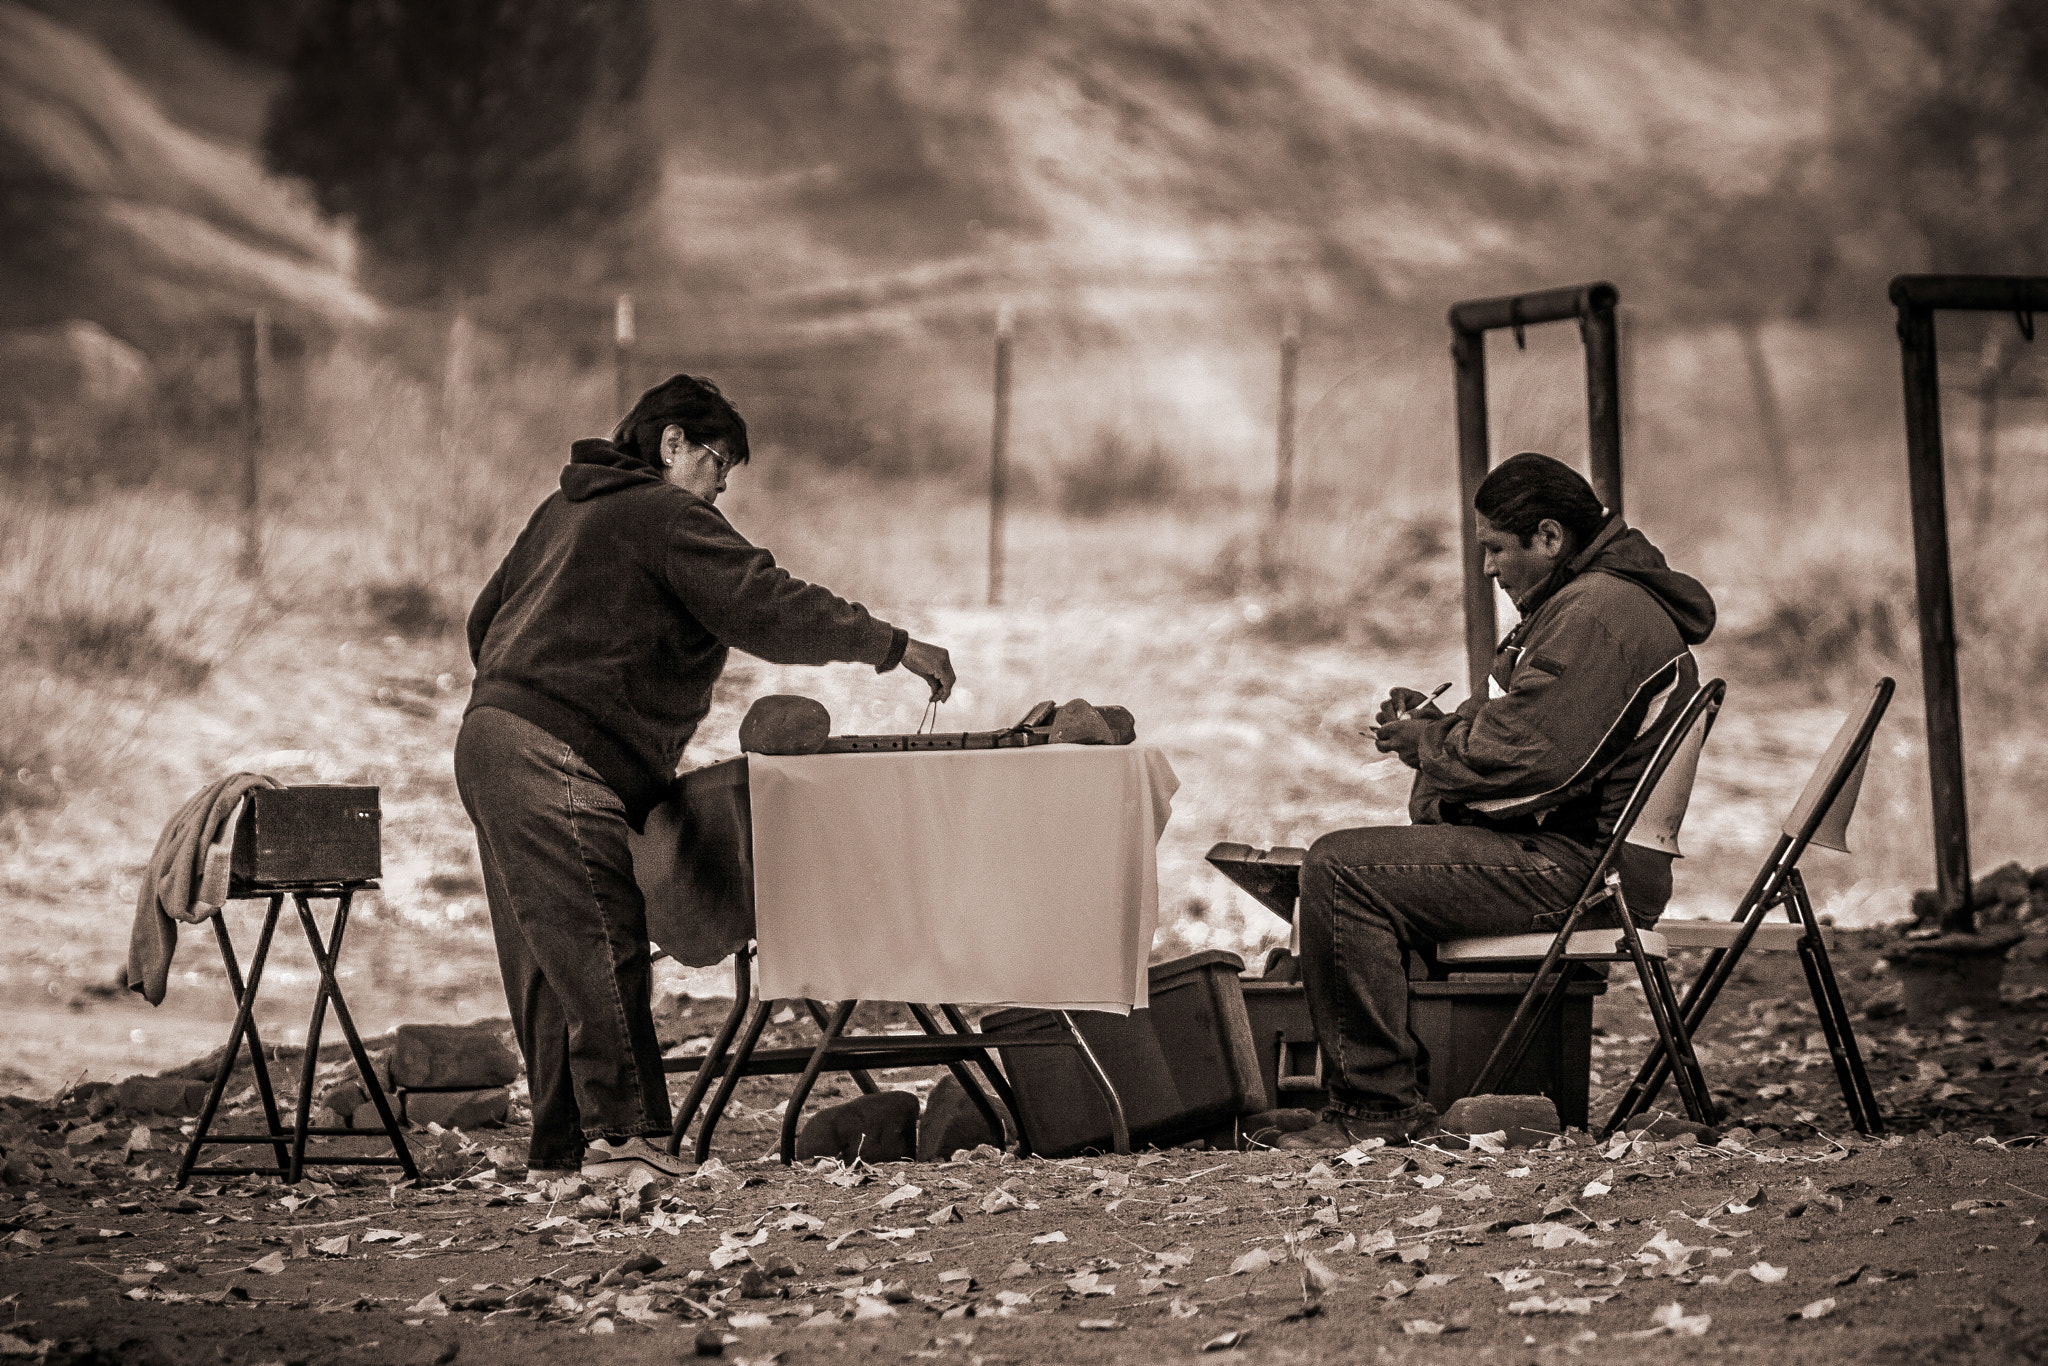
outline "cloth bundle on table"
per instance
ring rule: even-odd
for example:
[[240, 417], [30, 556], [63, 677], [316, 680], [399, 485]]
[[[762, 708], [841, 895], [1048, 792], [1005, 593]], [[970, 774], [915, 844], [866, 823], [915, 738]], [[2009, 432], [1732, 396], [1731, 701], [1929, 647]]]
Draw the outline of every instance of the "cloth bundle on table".
[[1054, 746], [1010, 750], [748, 756], [756, 932], [763, 997], [1030, 1005], [1124, 1013], [1147, 1004], [1147, 959], [1157, 919], [1156, 843], [1167, 822], [1178, 781], [1164, 755], [1153, 746]]

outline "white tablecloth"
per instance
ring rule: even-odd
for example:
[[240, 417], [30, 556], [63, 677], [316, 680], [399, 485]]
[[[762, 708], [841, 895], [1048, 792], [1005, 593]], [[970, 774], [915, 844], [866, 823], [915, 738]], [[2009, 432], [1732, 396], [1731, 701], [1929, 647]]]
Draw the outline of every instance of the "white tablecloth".
[[763, 997], [1030, 1005], [1126, 1012], [1146, 1004], [1148, 953], [1157, 922], [1156, 841], [1166, 825], [1178, 782], [1163, 754], [1151, 746], [1055, 746], [1022, 749], [748, 757], [760, 988]]

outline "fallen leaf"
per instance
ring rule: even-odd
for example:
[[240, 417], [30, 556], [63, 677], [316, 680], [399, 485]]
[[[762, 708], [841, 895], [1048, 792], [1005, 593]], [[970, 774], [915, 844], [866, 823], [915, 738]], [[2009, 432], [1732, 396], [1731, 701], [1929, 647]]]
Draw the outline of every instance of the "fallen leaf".
[[1444, 1324], [1424, 1319], [1402, 1321], [1400, 1325], [1403, 1334], [1415, 1336], [1440, 1336], [1447, 1330]]
[[351, 1238], [345, 1234], [337, 1237], [317, 1241], [312, 1244], [313, 1250], [326, 1256], [348, 1256], [351, 1250]]
[[894, 1316], [896, 1312], [895, 1307], [883, 1299], [870, 1296], [858, 1296], [855, 1301], [853, 1318], [858, 1319], [871, 1319]]
[[1774, 1266], [1761, 1260], [1748, 1268], [1748, 1274], [1757, 1281], [1764, 1284], [1775, 1284], [1784, 1280], [1787, 1274], [1787, 1268]]
[[1425, 1229], [1434, 1227], [1439, 1223], [1442, 1216], [1442, 1207], [1437, 1204], [1418, 1214], [1401, 1218], [1397, 1221], [1406, 1226]]
[[1226, 1275], [1256, 1274], [1269, 1268], [1273, 1263], [1273, 1257], [1264, 1247], [1249, 1251], [1236, 1260]]
[[1660, 1307], [1652, 1313], [1653, 1328], [1650, 1333], [1664, 1332], [1676, 1336], [1699, 1336], [1704, 1334], [1711, 1325], [1711, 1316], [1706, 1314], [1687, 1316], [1680, 1305], [1674, 1302]]
[[281, 1252], [274, 1251], [248, 1265], [246, 1269], [259, 1272], [266, 1275], [274, 1275], [282, 1273], [285, 1268], [285, 1258]]
[[1063, 1231], [1052, 1231], [1031, 1238], [1030, 1242], [1035, 1245], [1040, 1245], [1067, 1242], [1067, 1236]]
[[1169, 1315], [1176, 1320], [1192, 1319], [1200, 1313], [1198, 1306], [1189, 1302], [1184, 1297], [1177, 1297], [1169, 1304]]
[[735, 1329], [748, 1330], [765, 1329], [773, 1326], [773, 1320], [768, 1314], [760, 1312], [746, 1312], [732, 1315], [728, 1321], [730, 1326]]
[[1445, 1179], [1441, 1174], [1433, 1173], [1428, 1175], [1413, 1178], [1416, 1185], [1425, 1190], [1432, 1189], [1443, 1184]]
[[980, 1207], [982, 1212], [988, 1214], [1000, 1213], [1020, 1209], [1023, 1204], [1010, 1191], [999, 1188], [990, 1192], [982, 1201]]
[[1546, 1285], [1545, 1278], [1526, 1268], [1513, 1268], [1506, 1271], [1486, 1273], [1488, 1278], [1497, 1281], [1504, 1292], [1515, 1294], [1542, 1288]]
[[927, 1223], [933, 1225], [963, 1222], [963, 1218], [956, 1204], [949, 1203], [936, 1209], [924, 1217]]
[[1248, 1330], [1239, 1329], [1223, 1333], [1203, 1343], [1199, 1349], [1203, 1352], [1214, 1352], [1234, 1349], [1244, 1341], [1248, 1334]]
[[1326, 1292], [1340, 1283], [1341, 1278], [1321, 1263], [1313, 1254], [1302, 1257], [1302, 1273], [1305, 1287], [1317, 1294]]
[[1804, 1320], [1817, 1319], [1830, 1313], [1835, 1309], [1837, 1302], [1834, 1298], [1826, 1298], [1809, 1303], [1801, 1308], [1796, 1315], [1787, 1317]]
[[1119, 1330], [1123, 1327], [1119, 1321], [1111, 1319], [1083, 1319], [1078, 1321], [1077, 1326], [1080, 1330], [1089, 1331], [1112, 1331]]
[[878, 1210], [888, 1208], [917, 1198], [923, 1194], [922, 1188], [914, 1185], [907, 1184], [894, 1189], [875, 1202], [874, 1208]]
[[1507, 1131], [1503, 1129], [1488, 1133], [1469, 1135], [1467, 1141], [1472, 1149], [1489, 1154], [1498, 1154], [1505, 1151]]
[[1014, 1291], [998, 1291], [996, 1297], [1000, 1305], [1007, 1308], [1018, 1308], [1032, 1304], [1032, 1296], [1026, 1293]]
[[1101, 1284], [1098, 1273], [1085, 1272], [1068, 1279], [1065, 1283], [1071, 1291], [1084, 1297], [1097, 1296], [1115, 1296], [1117, 1286]]

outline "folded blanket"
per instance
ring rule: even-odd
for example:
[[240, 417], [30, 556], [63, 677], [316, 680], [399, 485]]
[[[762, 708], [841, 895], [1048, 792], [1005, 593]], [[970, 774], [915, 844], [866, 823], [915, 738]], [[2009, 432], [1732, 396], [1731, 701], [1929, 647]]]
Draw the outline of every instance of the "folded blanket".
[[[233, 820], [250, 788], [284, 786], [266, 775], [237, 773], [215, 782], [189, 798], [160, 833], [139, 890], [125, 978], [127, 985], [155, 1006], [164, 1000], [180, 922], [198, 923], [218, 913], [226, 897], [226, 852], [233, 835]], [[222, 848], [210, 862], [208, 855], [218, 841]]]

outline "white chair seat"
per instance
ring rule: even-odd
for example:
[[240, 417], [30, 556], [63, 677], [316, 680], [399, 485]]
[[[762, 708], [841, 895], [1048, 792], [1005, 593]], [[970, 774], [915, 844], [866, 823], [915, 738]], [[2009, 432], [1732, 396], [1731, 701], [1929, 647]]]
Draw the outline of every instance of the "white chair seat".
[[[1659, 932], [1674, 949], [1726, 949], [1732, 947], [1741, 926], [1738, 921], [1678, 919], [1661, 921]], [[1787, 922], [1766, 922], [1758, 926], [1748, 947], [1762, 951], [1795, 951], [1805, 931], [1802, 926]]]
[[[1557, 937], [1552, 933], [1529, 933], [1514, 935], [1467, 938], [1443, 942], [1437, 945], [1437, 960], [1443, 964], [1493, 961], [1542, 960]], [[1576, 931], [1567, 942], [1565, 958], [1605, 959], [1628, 953], [1626, 942], [1619, 929]], [[1652, 959], [1667, 959], [1670, 953], [1666, 937], [1657, 931], [1638, 930], [1646, 956]]]

